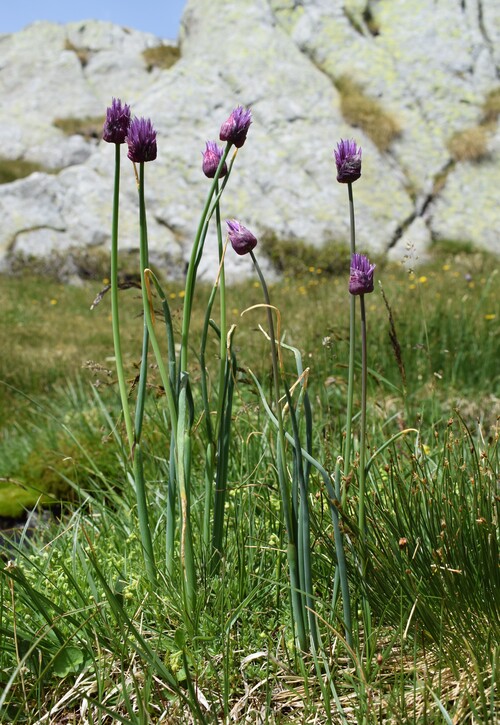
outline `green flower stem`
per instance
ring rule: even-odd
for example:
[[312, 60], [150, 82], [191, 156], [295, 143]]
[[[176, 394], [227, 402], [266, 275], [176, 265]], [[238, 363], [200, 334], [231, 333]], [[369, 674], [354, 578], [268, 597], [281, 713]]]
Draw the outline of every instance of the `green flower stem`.
[[[235, 152], [229, 165], [227, 173], [219, 189], [219, 176], [232, 145], [228, 143], [222, 156], [207, 197], [201, 216], [191, 255], [186, 278], [182, 325], [181, 330], [181, 347], [179, 361], [179, 371], [180, 380], [187, 371], [189, 332], [197, 270], [200, 262], [210, 219], [216, 210], [217, 216], [217, 223], [219, 243], [219, 248], [222, 243], [220, 227], [219, 201], [230, 175], [236, 156]], [[200, 356], [202, 364], [202, 395], [207, 416], [207, 427], [209, 434], [209, 441], [206, 458], [205, 483], [206, 496], [203, 529], [203, 539], [208, 551], [210, 505], [213, 474], [217, 462], [208, 405], [208, 395], [205, 377], [204, 358], [210, 313], [207, 309]], [[224, 332], [226, 327], [225, 314], [225, 287], [224, 276], [222, 276], [221, 311], [221, 320]], [[218, 282], [212, 292], [209, 304], [210, 310], [214, 300]], [[219, 415], [218, 426], [221, 431], [221, 437], [224, 429], [220, 421], [222, 415]], [[183, 505], [181, 486], [180, 490], [181, 500], [181, 510]], [[221, 349], [225, 339], [225, 335], [221, 343]], [[225, 363], [221, 359], [221, 366]], [[183, 485], [188, 486], [186, 480]]]
[[191, 461], [191, 436], [190, 429], [191, 425], [189, 412], [190, 404], [188, 389], [189, 379], [187, 374], [181, 373], [179, 396], [179, 411], [177, 435], [177, 473], [179, 490], [181, 518], [180, 541], [180, 556], [184, 599], [186, 611], [192, 623], [195, 609], [196, 583], [190, 514], [190, 499], [188, 483], [190, 479]]
[[[178, 467], [176, 459], [178, 424], [178, 415], [176, 401], [174, 396], [176, 383], [175, 376], [175, 352], [173, 348], [173, 332], [171, 328], [170, 312], [163, 292], [152, 270], [141, 268], [141, 282], [143, 301], [144, 316], [149, 337], [164, 390], [166, 395], [171, 425], [171, 442], [167, 504], [167, 535], [166, 568], [167, 573], [172, 574], [175, 531], [176, 481], [176, 471]], [[156, 289], [160, 296], [167, 326], [167, 336], [169, 343], [169, 370], [166, 368], [156, 333], [152, 313], [152, 304], [148, 292], [150, 288], [149, 283], [150, 278], [154, 281]]]
[[112, 326], [116, 368], [122, 409], [130, 452], [132, 454], [134, 439], [134, 431], [130, 411], [127, 386], [125, 378], [121, 345], [118, 298], [118, 233], [119, 211], [120, 167], [120, 144], [115, 144], [115, 167], [113, 204], [110, 272], [111, 294]]
[[137, 394], [135, 416], [134, 426], [135, 432], [135, 443], [140, 442], [142, 434], [146, 393], [147, 376], [149, 339], [148, 329], [144, 321], [141, 357], [141, 361], [137, 386]]
[[[179, 409], [182, 391], [180, 387], [183, 376], [187, 373], [189, 332], [197, 270], [200, 262], [209, 222], [214, 212], [218, 207], [218, 203], [229, 177], [236, 154], [234, 154], [220, 190], [218, 182], [221, 171], [232, 146], [228, 143], [222, 156], [206, 200], [201, 216], [191, 255], [186, 278], [181, 335], [181, 347], [179, 359]], [[189, 516], [189, 478], [185, 478], [185, 463], [182, 452], [178, 451], [176, 456], [181, 512], [181, 566], [184, 572], [185, 594], [188, 608], [191, 612], [195, 601], [195, 579]], [[177, 433], [178, 444], [186, 451], [191, 451], [190, 431], [186, 428], [181, 429], [186, 420], [184, 416], [179, 418]], [[211, 486], [215, 459], [214, 450], [209, 450], [207, 454], [207, 469], [205, 473], [205, 486], [207, 492]], [[204, 542], [208, 540], [209, 499], [206, 499], [203, 530]], [[202, 344], [202, 357], [205, 349], [207, 326]], [[186, 389], [189, 383], [187, 377], [183, 384]], [[206, 404], [206, 389], [203, 397]], [[202, 370], [202, 387], [204, 382]]]
[[[222, 236], [220, 208], [219, 202], [217, 202], [216, 209], [216, 223], [218, 243], [219, 267], [219, 290], [220, 312], [220, 355], [219, 378], [219, 390], [217, 414], [217, 419], [220, 431], [223, 426], [223, 419], [224, 397], [223, 392], [225, 388], [226, 363], [227, 325], [226, 300], [224, 257], [224, 245]], [[218, 195], [219, 189], [217, 182], [216, 189]]]
[[302, 603], [297, 553], [296, 531], [293, 522], [290, 508], [289, 493], [286, 479], [287, 471], [285, 452], [285, 436], [280, 399], [279, 386], [280, 377], [273, 316], [268, 289], [261, 269], [253, 252], [249, 251], [251, 258], [260, 281], [266, 305], [268, 321], [273, 374], [274, 392], [276, 411], [276, 417], [278, 425], [278, 474], [283, 511], [288, 540], [287, 549], [287, 554], [290, 576], [292, 611], [295, 622], [299, 644], [302, 650], [306, 651], [308, 646], [305, 621]]
[[207, 444], [205, 456], [205, 468], [204, 472], [205, 480], [204, 505], [203, 525], [202, 536], [204, 553], [205, 551], [209, 558], [210, 541], [210, 522], [212, 507], [212, 502], [213, 482], [215, 466], [215, 445], [211, 439]]
[[174, 387], [175, 383], [172, 382], [171, 365], [167, 371], [156, 333], [152, 312], [152, 303], [148, 294], [150, 288], [149, 283], [149, 279], [155, 279], [155, 276], [151, 270], [147, 268], [141, 272], [141, 286], [143, 289], [143, 298], [144, 316], [150, 340], [158, 367], [158, 369], [167, 400], [172, 428], [175, 431], [177, 427], [177, 411], [176, 402], [174, 396]]
[[205, 311], [205, 319], [201, 337], [200, 354], [200, 379], [201, 395], [203, 403], [205, 423], [208, 441], [205, 456], [205, 468], [204, 472], [205, 480], [203, 529], [202, 537], [204, 550], [208, 555], [210, 544], [210, 519], [212, 508], [212, 501], [213, 481], [215, 466], [215, 438], [210, 407], [208, 379], [205, 355], [209, 328], [211, 324], [211, 314], [218, 287], [217, 279], [213, 286]]
[[[366, 411], [367, 389], [367, 346], [365, 300], [364, 294], [360, 295], [362, 362], [362, 375], [360, 437], [359, 482], [359, 491], [358, 522], [360, 539], [361, 561], [361, 576], [364, 587], [366, 583], [367, 561], [367, 539], [365, 506], [366, 488]], [[363, 593], [361, 601], [366, 642], [366, 650], [367, 662], [372, 660], [374, 643], [372, 636], [372, 625], [370, 604], [367, 594]]]
[[141, 444], [137, 443], [134, 449], [133, 470], [139, 522], [139, 529], [146, 571], [149, 580], [152, 585], [156, 585], [156, 570], [152, 540], [149, 523], [147, 498], [144, 477], [144, 471]]
[[304, 617], [308, 619], [310, 632], [314, 651], [317, 647], [319, 642], [319, 635], [315, 611], [312, 581], [311, 549], [310, 544], [310, 522], [308, 494], [308, 481], [305, 474], [305, 466], [303, 457], [296, 411], [289, 388], [285, 381], [285, 392], [295, 445], [294, 446], [294, 461], [293, 484], [296, 489], [296, 503], [294, 517], [297, 527], [297, 547], [299, 570], [299, 577], [301, 585], [301, 595]]
[[168, 349], [169, 371], [168, 378], [159, 346], [149, 305], [145, 311], [145, 317], [153, 349], [158, 363], [158, 367], [167, 399], [171, 421], [171, 434], [169, 460], [169, 470], [166, 513], [166, 547], [165, 566], [167, 575], [173, 576], [177, 501], [176, 460], [177, 413], [176, 402], [174, 397], [177, 385], [175, 347], [174, 334], [171, 314], [166, 296], [157, 278], [151, 270], [147, 269], [144, 272], [145, 283], [152, 279], [161, 302], [165, 321]]
[[174, 561], [175, 541], [177, 502], [177, 483], [176, 460], [176, 431], [172, 428], [170, 441], [169, 464], [169, 471], [167, 493], [166, 518], [166, 544], [165, 567], [167, 575], [171, 577], [174, 571]]
[[[187, 370], [187, 361], [189, 330], [196, 275], [199, 259], [200, 245], [203, 244], [208, 227], [208, 221], [211, 215], [210, 211], [212, 199], [218, 186], [219, 176], [231, 148], [231, 144], [228, 143], [222, 156], [207, 197], [201, 216], [192, 250], [186, 278], [184, 305], [183, 308], [183, 318], [181, 332], [181, 345], [179, 374]], [[226, 182], [230, 172], [230, 167], [224, 181]], [[224, 183], [220, 193], [221, 193], [225, 185]], [[212, 206], [212, 214], [214, 209]]]
[[137, 395], [135, 417], [135, 444], [139, 443], [141, 438], [145, 403], [147, 378], [148, 360], [149, 337], [145, 313], [145, 305], [144, 301], [146, 293], [146, 288], [144, 282], [144, 271], [149, 265], [149, 260], [147, 230], [146, 212], [144, 192], [144, 161], [139, 164], [139, 178], [138, 182], [140, 225], [140, 269], [143, 301], [144, 313], [143, 336], [141, 360], [138, 385], [137, 386]]
[[221, 424], [219, 428], [217, 446], [218, 455], [216, 461], [215, 493], [214, 502], [214, 516], [212, 542], [212, 573], [216, 572], [220, 563], [222, 556], [224, 525], [224, 517], [229, 465], [229, 455], [231, 435], [231, 425], [234, 384], [234, 378], [236, 374], [236, 364], [232, 355], [232, 365], [227, 363], [222, 396], [226, 403], [221, 416]]
[[[354, 382], [355, 352], [355, 327], [356, 303], [355, 296], [350, 295], [350, 321], [349, 344], [348, 380], [347, 401], [346, 437], [344, 451], [344, 477], [348, 476], [350, 471], [350, 466], [352, 439], [352, 425]], [[355, 221], [352, 183], [348, 183], [349, 212], [350, 216], [350, 245], [351, 259], [356, 250], [355, 237]], [[341, 503], [344, 508], [347, 497], [347, 486], [344, 480]]]
[[[332, 484], [329, 474], [319, 462], [306, 450], [302, 448], [301, 452], [303, 457], [319, 472], [323, 480], [327, 493], [334, 531], [334, 535], [337, 558], [337, 567], [342, 592], [345, 630], [347, 643], [352, 647], [352, 620], [350, 598], [347, 573], [347, 567], [342, 533], [339, 524], [339, 514], [337, 506], [338, 500], [338, 495]], [[250, 374], [255, 382], [268, 417], [278, 430], [279, 425], [278, 419], [272, 411], [266, 399], [261, 386], [254, 373], [250, 370]], [[335, 478], [336, 488], [340, 488], [340, 470], [337, 462]], [[296, 442], [293, 436], [285, 431], [285, 438], [295, 447]]]
[[305, 422], [306, 451], [312, 454], [312, 416], [300, 351], [294, 347], [280, 342], [281, 348], [289, 350], [294, 354], [296, 367], [300, 388], [296, 405], [293, 404], [292, 393], [284, 380], [285, 393], [291, 422], [294, 442], [294, 482], [295, 508], [298, 522], [297, 535], [301, 590], [303, 605], [307, 614], [313, 647], [313, 652], [318, 648], [319, 636], [313, 594], [310, 537], [310, 521], [308, 491], [310, 468], [310, 463], [302, 454], [302, 449], [297, 411], [303, 409]]
[[[219, 267], [218, 280], [219, 286], [220, 319], [219, 342], [220, 348], [219, 371], [219, 380], [216, 423], [217, 437], [216, 482], [214, 501], [214, 513], [212, 543], [212, 571], [216, 572], [222, 556], [222, 550], [224, 515], [226, 498], [231, 414], [233, 385], [227, 385], [232, 382], [226, 378], [232, 374], [227, 355], [227, 324], [224, 258], [225, 252], [221, 224], [220, 206], [218, 201], [215, 210], [218, 245]], [[218, 196], [219, 188], [217, 183], [216, 190]], [[226, 412], [225, 410], [226, 399], [228, 403]], [[231, 393], [228, 399], [228, 387]]]
[[352, 183], [348, 183], [349, 212], [350, 214], [350, 249], [351, 255], [355, 253], [355, 222], [354, 205], [353, 196]]
[[156, 276], [151, 269], [146, 270], [148, 276], [152, 279], [161, 302], [163, 311], [167, 338], [169, 367], [169, 377], [172, 390], [175, 390], [176, 384], [176, 370], [175, 341], [172, 319], [170, 310], [166, 296]]
[[148, 330], [146, 322], [149, 306], [145, 277], [145, 270], [148, 264], [148, 253], [147, 230], [144, 190], [144, 162], [140, 162], [139, 175], [139, 189], [140, 233], [140, 265], [141, 281], [144, 315], [143, 357], [141, 364], [138, 399], [136, 413], [134, 459], [134, 474], [140, 531], [147, 574], [152, 584], [156, 584], [156, 571], [151, 533], [149, 522], [147, 498], [143, 469], [142, 452], [140, 445], [144, 409], [147, 369], [147, 364]]
[[366, 408], [367, 386], [367, 350], [366, 327], [366, 316], [364, 294], [360, 295], [361, 321], [362, 364], [361, 417], [359, 475], [359, 498], [358, 521], [360, 533], [361, 546], [363, 551], [362, 568], [363, 577], [366, 570], [366, 557], [365, 553], [366, 541], [365, 492], [366, 470]]

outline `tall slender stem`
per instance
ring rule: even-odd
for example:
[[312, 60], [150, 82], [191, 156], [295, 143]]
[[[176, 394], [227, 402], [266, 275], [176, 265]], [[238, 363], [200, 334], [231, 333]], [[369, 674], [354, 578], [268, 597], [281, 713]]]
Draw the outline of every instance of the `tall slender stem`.
[[351, 255], [355, 253], [355, 222], [354, 205], [353, 196], [352, 183], [348, 183], [349, 212], [350, 216], [350, 249]]
[[[354, 381], [355, 347], [355, 335], [356, 323], [355, 319], [356, 311], [356, 303], [355, 296], [350, 295], [350, 320], [349, 343], [348, 383], [347, 396], [346, 435], [344, 453], [344, 477], [348, 476], [350, 469], [350, 465], [352, 441], [352, 424]], [[355, 237], [355, 219], [352, 183], [348, 183], [349, 212], [350, 218], [350, 247], [351, 259], [356, 250]], [[347, 497], [347, 485], [344, 481], [341, 500], [342, 506], [345, 506]]]
[[[361, 416], [359, 472], [359, 492], [358, 521], [360, 536], [361, 576], [363, 587], [366, 583], [367, 561], [367, 540], [365, 507], [366, 485], [366, 417], [367, 379], [367, 345], [365, 303], [364, 295], [360, 294], [361, 322], [362, 366]], [[372, 637], [371, 610], [368, 597], [365, 592], [362, 596], [361, 608], [362, 607], [366, 643], [367, 661], [371, 660], [374, 643]]]
[[149, 339], [145, 308], [148, 303], [147, 296], [147, 290], [144, 275], [144, 271], [149, 265], [148, 243], [147, 232], [146, 212], [144, 190], [144, 162], [141, 162], [139, 169], [139, 181], [138, 185], [139, 199], [140, 231], [140, 268], [144, 315], [142, 351], [138, 385], [137, 386], [137, 397], [135, 417], [135, 442], [139, 443], [141, 438], [143, 421], [146, 392]]
[[148, 507], [143, 467], [142, 451], [140, 445], [145, 399], [147, 368], [145, 363], [149, 338], [146, 317], [149, 305], [145, 275], [145, 270], [148, 264], [148, 250], [146, 212], [144, 190], [144, 162], [141, 162], [139, 176], [140, 243], [140, 265], [141, 281], [144, 316], [143, 355], [140, 372], [138, 400], [136, 411], [135, 434], [134, 474], [140, 531], [146, 569], [149, 578], [152, 584], [156, 584], [156, 571], [151, 533], [149, 524]]
[[144, 274], [144, 282], [152, 280], [161, 302], [164, 315], [168, 345], [168, 375], [165, 366], [155, 330], [151, 309], [149, 305], [144, 309], [144, 313], [151, 343], [157, 362], [160, 375], [167, 399], [170, 416], [171, 428], [168, 484], [166, 514], [166, 554], [165, 563], [167, 575], [172, 575], [173, 571], [176, 518], [177, 494], [176, 468], [177, 440], [177, 402], [176, 398], [177, 384], [174, 333], [169, 306], [164, 292], [157, 278], [150, 269], [145, 269]]
[[[217, 202], [216, 209], [216, 223], [218, 243], [219, 269], [219, 292], [220, 314], [220, 353], [219, 386], [218, 419], [220, 429], [222, 422], [222, 415], [224, 399], [223, 391], [225, 386], [224, 382], [226, 370], [226, 347], [227, 327], [225, 278], [224, 257], [224, 247], [221, 226], [221, 218], [219, 201]], [[219, 191], [219, 186], [217, 182], [216, 189], [217, 195]]]
[[218, 184], [219, 176], [232, 145], [228, 143], [221, 158], [218, 168], [208, 194], [201, 216], [192, 250], [190, 261], [188, 266], [185, 289], [185, 293], [181, 334], [181, 346], [179, 372], [181, 375], [187, 368], [188, 342], [190, 321], [195, 283], [200, 242], [206, 227], [207, 217], [209, 212], [212, 199]]
[[282, 503], [288, 540], [287, 555], [290, 575], [292, 610], [297, 630], [297, 635], [301, 649], [305, 651], [308, 647], [300, 587], [300, 578], [298, 566], [296, 534], [290, 509], [289, 494], [285, 477], [287, 472], [285, 453], [285, 435], [280, 398], [279, 383], [280, 377], [273, 316], [268, 289], [261, 269], [253, 252], [249, 251], [250, 255], [261, 284], [267, 309], [273, 374], [274, 392], [276, 408], [276, 417], [278, 424], [278, 473]]
[[184, 601], [189, 619], [192, 624], [195, 607], [196, 587], [196, 577], [192, 539], [190, 511], [190, 494], [191, 454], [191, 440], [188, 387], [190, 379], [186, 373], [181, 373], [178, 406], [178, 416], [176, 470], [178, 479], [181, 518], [180, 527], [180, 558]]
[[[220, 563], [222, 555], [224, 512], [227, 489], [228, 454], [230, 427], [226, 426], [227, 415], [231, 416], [230, 409], [232, 397], [229, 398], [229, 411], [225, 412], [225, 404], [228, 397], [228, 386], [226, 376], [233, 374], [228, 363], [226, 349], [227, 337], [226, 294], [225, 284], [224, 247], [221, 224], [220, 206], [218, 200], [215, 208], [218, 245], [219, 267], [218, 279], [219, 287], [220, 319], [219, 343], [220, 347], [219, 374], [216, 427], [217, 447], [214, 506], [212, 545], [212, 573], [216, 572]], [[219, 185], [217, 182], [216, 189], [217, 197], [219, 193]]]
[[120, 169], [120, 144], [115, 143], [115, 164], [114, 187], [112, 222], [111, 253], [110, 268], [112, 327], [116, 368], [122, 409], [130, 452], [132, 452], [134, 440], [134, 433], [128, 399], [128, 392], [124, 372], [120, 332], [118, 297], [118, 233], [119, 211]]
[[365, 496], [366, 460], [366, 409], [367, 387], [367, 346], [365, 305], [364, 294], [360, 295], [361, 325], [362, 363], [362, 380], [361, 403], [360, 455], [359, 466], [359, 507], [358, 511], [360, 536], [363, 553], [363, 575], [365, 574], [366, 562], [365, 548], [366, 544]]
[[[350, 598], [347, 573], [347, 569], [342, 532], [339, 525], [339, 514], [335, 501], [338, 501], [340, 486], [340, 471], [338, 461], [335, 470], [335, 489], [332, 484], [330, 475], [308, 451], [302, 448], [302, 455], [310, 464], [316, 468], [322, 477], [327, 494], [334, 530], [335, 544], [337, 555], [337, 569], [342, 592], [347, 644], [352, 647], [352, 622]], [[265, 410], [273, 423], [278, 429], [278, 419], [273, 413], [265, 397], [263, 390], [254, 374], [250, 372], [260, 394]], [[297, 441], [285, 430], [285, 437], [295, 448]]]

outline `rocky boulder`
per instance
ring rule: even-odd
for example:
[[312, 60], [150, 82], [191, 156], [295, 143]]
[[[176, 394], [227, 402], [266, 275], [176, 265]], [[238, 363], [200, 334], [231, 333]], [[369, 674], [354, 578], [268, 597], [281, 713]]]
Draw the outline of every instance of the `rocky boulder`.
[[[497, 191], [500, 180], [500, 52], [500, 7], [494, 3], [421, 0], [346, 0], [338, 3], [320, 0], [188, 0], [178, 45], [147, 34], [97, 21], [57, 25], [39, 22], [16, 34], [0, 36], [0, 137], [3, 159], [36, 162], [43, 170], [0, 187], [0, 265], [7, 270], [21, 259], [63, 258], [78, 251], [109, 249], [113, 162], [113, 148], [99, 140], [99, 126], [113, 95], [132, 105], [135, 115], [151, 117], [158, 133], [158, 159], [145, 169], [151, 258], [173, 276], [182, 276], [208, 185], [200, 169], [205, 140], [217, 139], [220, 125], [236, 104], [251, 105], [254, 119], [246, 145], [240, 150], [223, 202], [223, 216], [238, 218], [258, 235], [271, 235], [283, 241], [300, 239], [318, 246], [328, 242], [348, 243], [348, 220], [345, 188], [336, 182], [332, 151], [339, 138], [354, 137], [363, 148], [363, 174], [355, 189], [359, 249], [402, 257], [412, 243], [423, 257], [443, 239], [469, 243], [500, 253]], [[123, 154], [121, 248], [138, 250], [137, 194], [132, 167]], [[201, 272], [212, 277], [217, 266], [215, 244], [209, 238]], [[245, 261], [228, 254], [229, 277], [245, 272]]]

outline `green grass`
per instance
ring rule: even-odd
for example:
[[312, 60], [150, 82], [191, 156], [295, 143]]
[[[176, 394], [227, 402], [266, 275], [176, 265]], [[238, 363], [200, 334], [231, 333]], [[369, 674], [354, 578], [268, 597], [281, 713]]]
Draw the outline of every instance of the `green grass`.
[[341, 76], [335, 80], [335, 85], [340, 94], [341, 110], [343, 117], [351, 126], [362, 129], [371, 139], [381, 152], [386, 151], [394, 140], [401, 134], [402, 130], [399, 121], [385, 109], [379, 101], [367, 95], [361, 85], [352, 81], [348, 76]]
[[[368, 456], [379, 451], [368, 473], [367, 521], [369, 560], [366, 581], [358, 581], [357, 476], [352, 478], [340, 523], [348, 536], [348, 567], [354, 605], [355, 651], [350, 653], [343, 640], [342, 607], [335, 594], [333, 533], [321, 479], [312, 474], [310, 491], [314, 593], [324, 653], [316, 667], [312, 655], [300, 657], [295, 650], [289, 612], [286, 557], [273, 440], [248, 369], [270, 390], [268, 344], [257, 325], [266, 323], [263, 309], [240, 313], [262, 299], [253, 279], [228, 291], [228, 324], [237, 324], [234, 343], [238, 364], [226, 509], [225, 555], [217, 577], [209, 574], [201, 541], [203, 502], [203, 420], [195, 418], [191, 511], [199, 582], [193, 621], [186, 621], [179, 574], [164, 576], [166, 483], [169, 466], [169, 439], [164, 397], [154, 368], [151, 374], [143, 446], [159, 579], [154, 589], [145, 576], [128, 458], [124, 446], [112, 355], [108, 296], [90, 312], [90, 304], [104, 283], [100, 279], [75, 288], [32, 277], [0, 279], [0, 337], [10, 343], [0, 362], [1, 479], [16, 479], [9, 496], [22, 485], [46, 492], [65, 502], [62, 515], [6, 552], [0, 587], [0, 669], [4, 689], [0, 722], [37, 722], [46, 712], [48, 722], [108, 722], [429, 723], [464, 723], [494, 723], [498, 717], [499, 618], [498, 505], [500, 372], [498, 366], [500, 303], [494, 259], [462, 250], [455, 254], [444, 246], [434, 263], [411, 274], [380, 262], [376, 272], [394, 316], [391, 329], [386, 305], [378, 289], [367, 298], [369, 383]], [[348, 325], [347, 278], [331, 275], [313, 259], [300, 278], [287, 278], [271, 287], [271, 295], [282, 314], [282, 335], [300, 348], [309, 371], [308, 388], [314, 410], [314, 454], [332, 471], [344, 429]], [[142, 326], [140, 290], [132, 288], [121, 291], [126, 376], [131, 385], [138, 372]], [[200, 334], [208, 291], [201, 287], [193, 316], [193, 345]], [[180, 326], [182, 302], [177, 285], [165, 284], [177, 330]], [[372, 619], [371, 639], [367, 642], [358, 612], [364, 597], [369, 600]], [[206, 348], [210, 385], [217, 372], [218, 342]], [[419, 429], [384, 447], [389, 437], [407, 426]], [[200, 373], [193, 353], [191, 375], [195, 383]], [[284, 356], [290, 384], [294, 381], [290, 357]]]
[[324, 274], [328, 277], [333, 276], [338, 276], [348, 273], [350, 265], [350, 255], [348, 246], [344, 243], [332, 240], [318, 247], [308, 244], [301, 240], [282, 240], [272, 233], [268, 233], [261, 238], [261, 250], [271, 264], [273, 268], [280, 276], [286, 273], [289, 277], [297, 279], [307, 278], [311, 274], [315, 273]]
[[174, 65], [180, 58], [180, 49], [175, 46], [161, 44], [160, 45], [145, 49], [142, 53], [145, 62], [149, 71], [156, 67], [162, 69], [168, 69]]
[[496, 122], [500, 113], [500, 88], [496, 88], [489, 92], [483, 104], [483, 123], [487, 124]]
[[455, 161], [470, 162], [479, 162], [485, 160], [490, 154], [488, 145], [490, 134], [489, 129], [485, 126], [479, 125], [454, 133], [448, 141], [448, 149], [452, 157]]
[[104, 121], [104, 117], [86, 117], [82, 118], [74, 117], [67, 117], [63, 118], [55, 118], [52, 124], [69, 136], [74, 135], [80, 135], [87, 139], [100, 139], [102, 136], [102, 130]]
[[16, 160], [8, 159], [2, 158], [4, 159], [0, 159], [0, 184], [9, 183], [18, 179], [24, 178], [35, 172], [49, 172], [43, 166], [37, 163], [20, 159]]

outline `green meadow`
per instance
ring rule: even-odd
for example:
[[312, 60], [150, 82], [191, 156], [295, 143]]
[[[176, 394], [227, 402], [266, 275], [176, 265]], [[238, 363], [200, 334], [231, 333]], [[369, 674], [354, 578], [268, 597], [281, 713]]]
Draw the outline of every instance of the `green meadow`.
[[[321, 645], [300, 653], [290, 615], [286, 539], [276, 462], [279, 451], [255, 378], [266, 396], [272, 397], [272, 367], [261, 291], [255, 278], [226, 289], [227, 326], [232, 332], [234, 386], [221, 559], [214, 569], [204, 542], [206, 414], [197, 387], [203, 377], [211, 392], [217, 388], [221, 343], [209, 329], [203, 361], [199, 354], [210, 287], [197, 286], [191, 321], [189, 372], [194, 391], [191, 433], [191, 521], [197, 589], [187, 616], [180, 569], [167, 567], [169, 543], [165, 535], [170, 459], [169, 417], [165, 389], [154, 357], [150, 356], [142, 444], [150, 526], [157, 571], [155, 584], [146, 576], [135, 494], [117, 383], [108, 293], [91, 309], [107, 278], [72, 286], [25, 275], [0, 278], [0, 467], [0, 516], [4, 521], [0, 598], [1, 723], [498, 723], [500, 577], [498, 565], [500, 366], [500, 307], [498, 259], [445, 243], [429, 263], [390, 264], [377, 259], [374, 293], [366, 296], [368, 377], [367, 418], [366, 541], [362, 542], [358, 525], [358, 426], [360, 359], [356, 351], [353, 433], [354, 469], [342, 483], [346, 500], [336, 502], [345, 548], [353, 617], [352, 642], [347, 642], [337, 576], [337, 552], [324, 483], [313, 469], [308, 490], [313, 603]], [[349, 337], [348, 263], [333, 273], [313, 253], [292, 273], [269, 285], [271, 298], [279, 313], [279, 339], [300, 351], [313, 419], [311, 451], [332, 472], [344, 445]], [[136, 401], [144, 315], [139, 284], [130, 281], [119, 291], [124, 371], [130, 402]], [[163, 280], [176, 335], [180, 332], [184, 299], [180, 286]], [[293, 392], [298, 380], [292, 352], [283, 346], [284, 377]], [[157, 295], [152, 303], [159, 331], [164, 323]], [[165, 335], [157, 334], [167, 357]], [[218, 320], [217, 299], [211, 313]]]

